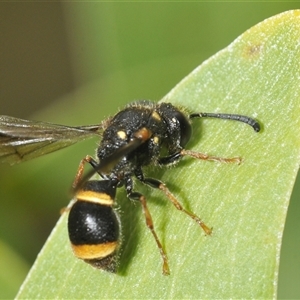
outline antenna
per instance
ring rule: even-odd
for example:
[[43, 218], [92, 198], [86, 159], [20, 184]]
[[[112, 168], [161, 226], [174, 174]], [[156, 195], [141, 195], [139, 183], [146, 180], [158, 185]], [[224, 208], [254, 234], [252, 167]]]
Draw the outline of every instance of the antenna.
[[197, 118], [214, 118], [232, 120], [237, 121], [245, 123], [249, 125], [257, 132], [261, 131], [260, 130], [260, 124], [255, 120], [254, 119], [247, 116], [235, 114], [215, 113], [194, 113], [190, 115], [189, 116], [190, 119]]

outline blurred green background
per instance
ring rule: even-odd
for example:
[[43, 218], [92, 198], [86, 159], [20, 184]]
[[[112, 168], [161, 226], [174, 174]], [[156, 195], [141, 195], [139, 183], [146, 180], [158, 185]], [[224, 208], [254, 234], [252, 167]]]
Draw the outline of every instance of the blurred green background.
[[[139, 3], [133, 2], [101, 3], [97, 2], [75, 3], [50, 2], [46, 3], [2, 2], [0, 6], [0, 114], [12, 115], [21, 118], [34, 119], [69, 125], [94, 124], [114, 113], [125, 104], [136, 99], [146, 99], [159, 100], [183, 78], [206, 59], [225, 47], [246, 30], [261, 21], [286, 10], [300, 8], [297, 2], [231, 3], [203, 3], [159, 2]], [[87, 154], [93, 155], [97, 140], [82, 143], [54, 154], [12, 167], [5, 165], [0, 165], [0, 298], [13, 298], [26, 274], [59, 217], [59, 210], [68, 204], [70, 197], [68, 192], [80, 159]], [[279, 276], [279, 298], [300, 298], [300, 201], [300, 179], [295, 186], [286, 223]]]

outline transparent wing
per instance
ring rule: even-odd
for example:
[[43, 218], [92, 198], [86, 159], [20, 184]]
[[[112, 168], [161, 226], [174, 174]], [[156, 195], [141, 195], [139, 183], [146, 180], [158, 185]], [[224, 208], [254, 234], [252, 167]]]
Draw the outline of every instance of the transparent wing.
[[36, 157], [44, 155], [68, 146], [85, 139], [100, 134], [103, 129], [103, 124], [90, 126], [83, 126], [73, 127], [35, 121], [30, 121], [7, 116], [0, 116], [0, 162], [6, 162], [12, 164], [25, 161]]

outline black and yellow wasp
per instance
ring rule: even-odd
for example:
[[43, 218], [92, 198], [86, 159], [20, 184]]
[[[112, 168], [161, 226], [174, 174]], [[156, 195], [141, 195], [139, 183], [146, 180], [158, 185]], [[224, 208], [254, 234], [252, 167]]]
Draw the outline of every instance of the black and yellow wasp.
[[[7, 116], [0, 116], [0, 160], [12, 164], [28, 160], [55, 151], [84, 139], [95, 136], [101, 137], [101, 141], [96, 153], [97, 159], [87, 156], [81, 160], [73, 185], [75, 201], [69, 212], [68, 225], [69, 236], [72, 248], [76, 256], [95, 267], [116, 273], [117, 263], [117, 255], [120, 244], [120, 223], [119, 218], [114, 208], [116, 189], [123, 186], [126, 190], [128, 198], [141, 203], [146, 222], [158, 246], [163, 262], [163, 274], [168, 275], [169, 269], [167, 256], [155, 231], [151, 215], [148, 209], [146, 198], [140, 193], [134, 190], [134, 177], [143, 183], [153, 188], [161, 190], [177, 209], [182, 211], [198, 223], [207, 235], [211, 234], [211, 229], [195, 214], [184, 209], [164, 183], [157, 179], [144, 177], [143, 167], [149, 165], [158, 165], [163, 166], [177, 163], [183, 156], [188, 156], [198, 159], [240, 163], [240, 158], [219, 158], [188, 150], [184, 148], [192, 135], [191, 120], [195, 118], [216, 118], [232, 120], [243, 122], [253, 127], [256, 132], [260, 131], [260, 124], [254, 119], [241, 115], [215, 113], [199, 113], [187, 114], [185, 110], [168, 103], [156, 103], [144, 100], [131, 103], [112, 117], [102, 122], [98, 125], [71, 127], [40, 122], [24, 120]], [[83, 175], [85, 162], [92, 166], [92, 170]], [[96, 173], [101, 176], [101, 180], [93, 180], [89, 179]]]

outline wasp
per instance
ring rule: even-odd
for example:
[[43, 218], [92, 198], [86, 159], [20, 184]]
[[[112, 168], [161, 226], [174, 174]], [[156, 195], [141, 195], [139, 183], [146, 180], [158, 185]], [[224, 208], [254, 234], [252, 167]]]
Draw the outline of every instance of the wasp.
[[[154, 189], [160, 190], [173, 205], [192, 219], [201, 227], [206, 235], [211, 235], [211, 229], [195, 214], [185, 209], [162, 181], [158, 179], [145, 177], [142, 168], [148, 165], [165, 166], [176, 164], [185, 156], [203, 160], [210, 160], [224, 162], [241, 162], [240, 157], [228, 158], [221, 158], [185, 149], [186, 145], [192, 136], [192, 120], [198, 118], [215, 118], [239, 121], [251, 126], [256, 132], [260, 132], [260, 124], [254, 119], [244, 115], [217, 113], [196, 113], [188, 114], [185, 109], [177, 107], [170, 103], [157, 103], [146, 100], [141, 100], [129, 104], [115, 115], [97, 125], [71, 127], [42, 122], [24, 120], [8, 116], [0, 116], [0, 160], [12, 164], [25, 161], [52, 152], [90, 137], [97, 136], [101, 138], [99, 147], [96, 151], [97, 160], [89, 156], [84, 157], [81, 161], [72, 186], [75, 200], [69, 211], [68, 222], [68, 230], [70, 242], [75, 256], [97, 268], [113, 272], [117, 271], [117, 259], [120, 246], [120, 220], [115, 208], [116, 188], [125, 187], [128, 198], [141, 204], [146, 224], [153, 236], [159, 250], [162, 260], [162, 268], [164, 276], [170, 274], [167, 255], [155, 230], [153, 221], [144, 195], [134, 189], [134, 178]], [[91, 170], [84, 173], [85, 163], [91, 164]], [[91, 179], [95, 173], [101, 176], [100, 180]]]

